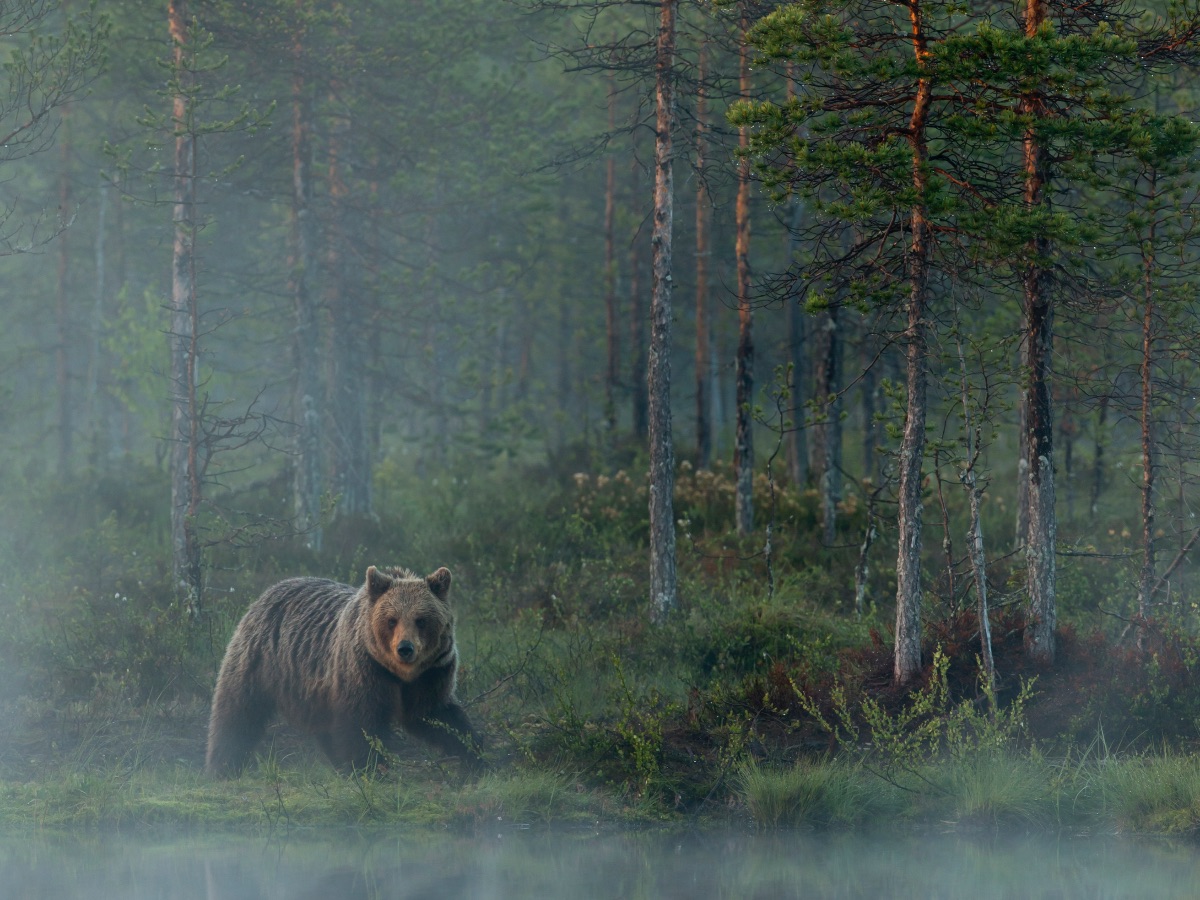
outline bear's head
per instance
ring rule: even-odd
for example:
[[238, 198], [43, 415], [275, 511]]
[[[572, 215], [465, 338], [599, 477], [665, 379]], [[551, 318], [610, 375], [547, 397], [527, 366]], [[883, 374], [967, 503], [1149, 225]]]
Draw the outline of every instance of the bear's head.
[[448, 599], [452, 573], [444, 566], [426, 577], [417, 576], [405, 569], [380, 569], [370, 566], [361, 593], [365, 598], [368, 611], [368, 650], [377, 661], [402, 680], [413, 681], [428, 669], [451, 665], [456, 661], [453, 614]]

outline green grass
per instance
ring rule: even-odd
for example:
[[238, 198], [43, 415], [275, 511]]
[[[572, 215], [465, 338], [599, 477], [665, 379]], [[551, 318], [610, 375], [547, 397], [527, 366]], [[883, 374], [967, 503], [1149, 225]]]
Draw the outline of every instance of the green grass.
[[1174, 834], [1193, 834], [1200, 830], [1200, 757], [1169, 753], [1155, 756], [1143, 755], [1108, 761], [1098, 773], [1098, 789], [1109, 817], [1123, 830], [1136, 832]]
[[342, 776], [321, 765], [291, 769], [267, 764], [237, 779], [218, 782], [190, 768], [156, 768], [133, 772], [64, 771], [57, 776], [31, 783], [0, 783], [0, 827], [143, 827], [164, 824], [197, 826], [271, 828], [327, 825], [403, 824], [434, 827], [469, 826], [492, 823], [542, 825], [554, 821], [592, 821], [615, 818], [622, 808], [615, 800], [561, 776], [540, 772], [496, 774], [457, 784], [447, 783], [438, 772]]
[[768, 828], [807, 825], [851, 826], [865, 824], [882, 817], [897, 814], [902, 806], [895, 788], [856, 765], [833, 761], [824, 763], [801, 763], [785, 769], [775, 770], [751, 763], [742, 767], [738, 773], [736, 790], [757, 825]]

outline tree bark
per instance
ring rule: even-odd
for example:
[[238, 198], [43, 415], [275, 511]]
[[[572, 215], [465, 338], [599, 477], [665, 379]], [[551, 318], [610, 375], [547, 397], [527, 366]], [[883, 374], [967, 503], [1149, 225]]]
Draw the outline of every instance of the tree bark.
[[[365, 343], [366, 325], [361, 304], [349, 289], [346, 276], [346, 202], [348, 194], [343, 141], [350, 128], [349, 112], [337, 111], [332, 117], [328, 142], [329, 217], [326, 234], [326, 306], [329, 312], [329, 358], [331, 366], [329, 385], [332, 461], [332, 472], [338, 500], [337, 515], [355, 518], [371, 515], [371, 471], [364, 405], [367, 349]], [[331, 102], [338, 103], [336, 89], [332, 93]]]
[[[646, 323], [646, 306], [641, 284], [642, 246], [639, 238], [641, 231], [639, 223], [630, 246], [629, 257], [630, 317], [629, 321], [630, 361], [631, 368], [630, 379], [631, 419], [634, 438], [639, 442], [646, 441], [648, 433], [647, 360], [645, 327]], [[632, 167], [635, 197], [639, 194], [641, 179], [636, 157]], [[640, 205], [635, 202], [634, 208], [638, 209]]]
[[674, 62], [677, 0], [662, 0], [656, 59], [656, 121], [654, 219], [652, 239], [653, 261], [652, 326], [648, 376], [650, 459], [650, 497], [649, 501], [651, 609], [655, 620], [662, 621], [677, 603], [675, 528], [673, 509], [674, 457], [670, 396], [671, 374], [670, 358], [671, 337], [673, 197], [673, 155], [672, 132], [675, 115]]
[[709, 307], [708, 280], [710, 203], [705, 179], [707, 115], [706, 79], [707, 75], [707, 43], [702, 43], [699, 51], [696, 105], [696, 156], [695, 235], [696, 247], [695, 342], [696, 464], [699, 469], [709, 469], [712, 459], [712, 445], [711, 348], [710, 341], [711, 319]]
[[[56, 376], [58, 396], [58, 458], [57, 471], [60, 476], [69, 475], [72, 467], [73, 441], [75, 425], [71, 392], [71, 375], [70, 364], [72, 347], [69, 274], [70, 266], [70, 252], [69, 229], [58, 236], [58, 249], [56, 297]], [[72, 203], [70, 165], [71, 154], [70, 109], [68, 105], [63, 108], [63, 124], [60, 131], [60, 166], [58, 190], [59, 216], [59, 227], [63, 229], [70, 220]]]
[[[799, 285], [785, 300], [789, 366], [788, 385], [791, 409], [792, 427], [787, 439], [787, 457], [789, 476], [794, 486], [806, 485], [809, 477], [807, 435], [805, 424], [805, 387], [808, 361], [806, 351], [806, 312], [803, 306], [802, 289]], [[803, 219], [803, 206], [798, 198], [792, 197], [788, 214], [787, 263], [794, 266], [801, 247], [800, 232]], [[789, 62], [786, 74], [786, 97], [789, 102], [795, 98], [794, 68]]]
[[172, 119], [175, 132], [173, 175], [173, 251], [170, 342], [172, 409], [171, 448], [169, 459], [172, 510], [171, 521], [173, 573], [175, 584], [183, 590], [189, 615], [198, 614], [201, 591], [201, 557], [195, 519], [201, 500], [201, 481], [199, 468], [200, 428], [197, 392], [198, 319], [195, 260], [196, 212], [196, 171], [195, 136], [191, 122], [190, 93], [193, 77], [189, 62], [189, 14], [185, 0], [169, 0], [168, 25], [173, 44], [173, 75], [176, 81], [172, 98]]
[[826, 547], [834, 544], [836, 534], [836, 509], [840, 494], [843, 427], [840, 417], [841, 403], [837, 396], [840, 387], [843, 341], [840, 326], [840, 311], [835, 304], [821, 314], [814, 341], [814, 390], [819, 421], [810, 428], [811, 436], [809, 447], [811, 475], [817, 486], [822, 514], [823, 542]]
[[293, 305], [294, 326], [292, 348], [294, 374], [292, 412], [295, 429], [292, 493], [296, 526], [311, 549], [319, 551], [322, 545], [321, 504], [323, 473], [321, 430], [323, 394], [320, 371], [318, 312], [312, 290], [314, 239], [311, 207], [312, 119], [311, 97], [304, 76], [305, 52], [302, 33], [298, 30], [293, 43], [292, 102], [292, 189], [289, 237], [288, 286]]
[[[1140, 423], [1142, 460], [1141, 508], [1142, 528], [1142, 556], [1139, 580], [1138, 601], [1137, 645], [1140, 651], [1145, 648], [1146, 627], [1149, 620], [1156, 562], [1155, 553], [1155, 479], [1157, 459], [1152, 417], [1155, 340], [1154, 264], [1155, 260], [1156, 223], [1152, 217], [1148, 225], [1148, 233], [1143, 243], [1143, 276], [1142, 357], [1140, 369], [1141, 391]], [[1152, 176], [1150, 188], [1153, 206], [1155, 182]]]
[[[1030, 242], [1023, 282], [1023, 308], [1026, 327], [1025, 343], [1028, 369], [1023, 401], [1027, 439], [1028, 489], [1028, 527], [1026, 551], [1029, 618], [1024, 637], [1026, 653], [1041, 665], [1053, 664], [1055, 655], [1054, 636], [1056, 625], [1056, 541], [1055, 482], [1053, 466], [1053, 428], [1050, 386], [1054, 310], [1047, 283], [1046, 262], [1050, 249], [1048, 240], [1039, 236]], [[1031, 212], [1046, 205], [1047, 158], [1031, 125], [1024, 138], [1024, 203]], [[1028, 0], [1025, 13], [1025, 37], [1033, 39], [1046, 19], [1046, 0]], [[1021, 99], [1021, 113], [1036, 120], [1044, 114], [1043, 99], [1035, 90]]]
[[[894, 683], [905, 686], [921, 669], [921, 625], [922, 467], [925, 444], [926, 406], [927, 328], [926, 317], [930, 244], [929, 222], [925, 201], [928, 182], [928, 151], [925, 132], [933, 88], [931, 78], [919, 77], [909, 125], [915, 203], [911, 211], [910, 286], [907, 308], [907, 328], [904, 336], [906, 367], [906, 414], [899, 456], [897, 592], [895, 634]], [[924, 69], [928, 56], [920, 3], [910, 4], [914, 53], [919, 70]]]
[[[754, 347], [752, 330], [751, 283], [749, 257], [750, 231], [750, 164], [748, 156], [743, 155], [738, 162], [738, 182], [735, 208], [737, 291], [739, 334], [736, 357], [736, 405], [734, 462], [735, 478], [735, 517], [737, 533], [744, 536], [752, 532], [754, 525], [753, 492], [754, 451], [753, 442]], [[743, 101], [750, 100], [750, 51], [746, 35], [748, 29], [747, 12], [743, 4], [741, 14], [739, 53], [739, 93]], [[739, 132], [739, 147], [744, 154], [749, 150], [749, 130], [744, 125]]]
[[[604, 225], [605, 257], [604, 284], [606, 336], [606, 364], [604, 403], [604, 414], [608, 442], [610, 446], [616, 433], [617, 423], [616, 395], [619, 379], [619, 345], [616, 291], [615, 226], [615, 196], [616, 188], [615, 157], [610, 151], [606, 161], [606, 179]], [[616, 90], [615, 75], [610, 74], [608, 96], [608, 122], [610, 137], [615, 130]]]

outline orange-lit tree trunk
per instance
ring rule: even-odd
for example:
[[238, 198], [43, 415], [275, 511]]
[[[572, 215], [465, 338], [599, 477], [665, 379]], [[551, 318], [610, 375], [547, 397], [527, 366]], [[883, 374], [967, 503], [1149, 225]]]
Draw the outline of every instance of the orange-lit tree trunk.
[[[750, 161], [747, 152], [749, 148], [749, 129], [743, 126], [739, 131], [739, 148], [743, 154], [738, 163], [738, 182], [735, 208], [737, 291], [739, 334], [736, 357], [736, 406], [734, 459], [735, 481], [735, 521], [738, 535], [747, 535], [754, 529], [753, 488], [754, 461], [753, 432], [754, 350], [752, 329], [751, 284], [749, 257], [750, 229]], [[746, 9], [743, 5], [741, 12], [739, 51], [739, 95], [744, 102], [750, 100], [750, 48], [745, 38], [748, 26]]]
[[674, 458], [670, 394], [671, 381], [672, 251], [673, 215], [673, 150], [672, 133], [675, 116], [675, 96], [674, 67], [677, 0], [662, 0], [656, 52], [656, 115], [654, 216], [652, 237], [653, 287], [651, 309], [651, 339], [648, 372], [650, 475], [649, 502], [651, 611], [657, 621], [664, 619], [677, 602], [675, 525], [673, 510]]
[[[906, 366], [906, 409], [899, 457], [897, 590], [894, 667], [894, 682], [899, 685], [907, 684], [921, 669], [921, 625], [922, 467], [925, 445], [927, 376], [927, 342], [928, 270], [931, 240], [926, 202], [929, 158], [926, 131], [933, 88], [932, 78], [922, 74], [918, 79], [907, 133], [912, 155], [913, 205], [910, 212], [909, 292], [907, 300], [907, 327], [903, 336]], [[919, 73], [924, 73], [929, 57], [920, 2], [910, 3], [914, 56]]]

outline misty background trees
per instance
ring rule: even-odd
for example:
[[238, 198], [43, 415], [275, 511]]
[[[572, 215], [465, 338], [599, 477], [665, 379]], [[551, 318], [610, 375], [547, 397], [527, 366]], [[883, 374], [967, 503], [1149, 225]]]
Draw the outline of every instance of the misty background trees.
[[[420, 530], [404, 509], [380, 509], [378, 481], [399, 471], [430, 482], [530, 466], [567, 486], [577, 474], [649, 479], [641, 522], [628, 532], [647, 547], [646, 615], [664, 616], [689, 597], [677, 587], [676, 555], [722, 559], [756, 581], [770, 580], [782, 533], [809, 536], [811, 523], [773, 503], [780, 490], [809, 498], [821, 521], [805, 564], [854, 567], [858, 610], [885, 608], [894, 626], [896, 683], [920, 671], [923, 609], [957, 610], [973, 587], [986, 636], [988, 572], [994, 601], [1026, 609], [1026, 650], [1045, 664], [1054, 660], [1057, 560], [1138, 556], [1139, 571], [1120, 610], [1135, 629], [1182, 602], [1194, 524], [1196, 278], [1191, 176], [1197, 165], [1190, 69], [1197, 27], [1194, 12], [1158, 4], [802, 2], [368, 2], [180, 0], [164, 7], [31, 3], [14, 29], [4, 203], [3, 403], [5, 480], [36, 492], [142, 489], [160, 495], [163, 519], [145, 523], [150, 543], [169, 562], [178, 608], [197, 621], [243, 550], [287, 544], [306, 565], [348, 564], [386, 522]], [[695, 535], [672, 502], [680, 464], [723, 477], [733, 515]]]

